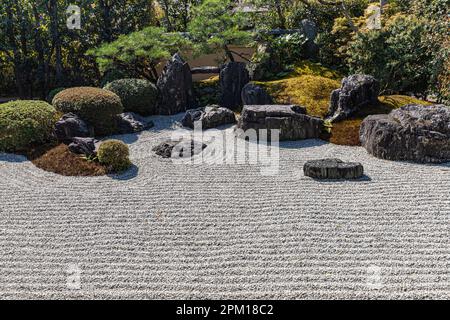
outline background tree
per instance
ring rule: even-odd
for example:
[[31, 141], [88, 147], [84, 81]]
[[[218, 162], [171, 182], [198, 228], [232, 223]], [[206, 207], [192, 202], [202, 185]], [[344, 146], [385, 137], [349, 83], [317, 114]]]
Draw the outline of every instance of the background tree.
[[231, 61], [235, 60], [233, 54], [239, 54], [230, 49], [230, 45], [240, 45], [247, 44], [251, 41], [252, 37], [250, 33], [241, 29], [245, 23], [244, 16], [239, 12], [233, 12], [232, 2], [228, 0], [206, 0], [200, 5], [193, 8], [193, 17], [188, 27], [189, 32], [193, 42], [195, 51], [199, 53], [211, 53], [223, 51], [227, 59]]
[[176, 52], [188, 47], [190, 43], [188, 40], [178, 33], [166, 33], [163, 28], [155, 27], [148, 27], [140, 31], [134, 32], [128, 35], [121, 36], [115, 41], [103, 45], [96, 49], [88, 51], [88, 54], [94, 55], [101, 71], [106, 72], [107, 70], [116, 69], [123, 71], [127, 74], [137, 77], [143, 77], [154, 82], [156, 82], [158, 76], [156, 68], [159, 63], [168, 58]]

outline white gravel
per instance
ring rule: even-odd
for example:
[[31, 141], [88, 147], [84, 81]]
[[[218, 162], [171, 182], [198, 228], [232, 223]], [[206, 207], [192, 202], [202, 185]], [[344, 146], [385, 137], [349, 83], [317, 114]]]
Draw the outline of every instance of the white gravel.
[[[123, 140], [129, 143], [135, 168], [120, 176], [87, 178], [64, 177], [42, 171], [20, 156], [0, 154], [0, 298], [111, 298], [188, 299], [192, 298], [361, 299], [386, 298], [450, 298], [449, 273], [450, 249], [449, 226], [450, 204], [450, 165], [423, 165], [383, 161], [372, 157], [359, 147], [342, 147], [313, 140], [283, 143], [280, 148], [280, 173], [274, 176], [262, 176], [258, 165], [207, 165], [177, 164], [154, 156], [150, 149], [169, 134], [180, 116], [170, 117], [154, 117], [157, 127], [138, 136], [122, 136]], [[319, 182], [303, 176], [302, 167], [306, 160], [333, 157], [364, 163], [367, 177], [359, 181]]]

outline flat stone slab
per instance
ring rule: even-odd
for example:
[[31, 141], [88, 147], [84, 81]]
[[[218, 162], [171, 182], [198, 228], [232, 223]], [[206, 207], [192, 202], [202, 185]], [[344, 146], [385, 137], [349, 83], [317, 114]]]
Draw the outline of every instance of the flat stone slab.
[[363, 165], [359, 163], [345, 162], [339, 159], [322, 159], [318, 160], [308, 161], [304, 166], [304, 175], [317, 179], [356, 179], [361, 178], [364, 174], [364, 170]]
[[243, 109], [237, 127], [245, 132], [253, 128], [258, 135], [259, 130], [280, 130], [279, 140], [294, 140], [313, 139], [320, 138], [324, 127], [324, 123], [322, 119], [306, 115], [306, 108], [296, 105], [246, 105]]

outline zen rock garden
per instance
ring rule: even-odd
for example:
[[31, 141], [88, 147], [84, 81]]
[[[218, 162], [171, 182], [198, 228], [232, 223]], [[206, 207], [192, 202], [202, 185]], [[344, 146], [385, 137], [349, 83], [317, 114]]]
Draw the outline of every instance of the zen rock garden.
[[[449, 276], [450, 150], [450, 60], [447, 0], [270, 0], [176, 0], [64, 1], [0, 0], [0, 299], [203, 300], [333, 300], [450, 299]], [[269, 314], [270, 304], [230, 305], [238, 314]], [[177, 315], [215, 316], [209, 307], [192, 307], [187, 303], [177, 309]]]

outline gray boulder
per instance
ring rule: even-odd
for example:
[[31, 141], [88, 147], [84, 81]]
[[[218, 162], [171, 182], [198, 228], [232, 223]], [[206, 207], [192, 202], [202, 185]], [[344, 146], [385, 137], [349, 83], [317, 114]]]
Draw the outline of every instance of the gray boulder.
[[377, 104], [380, 91], [380, 84], [374, 77], [367, 75], [356, 74], [343, 79], [341, 88], [333, 91], [331, 95], [330, 104], [328, 115], [328, 121], [335, 122], [347, 119], [350, 116], [354, 114], [361, 109], [368, 106]]
[[140, 132], [148, 129], [154, 126], [153, 122], [133, 112], [128, 112], [117, 115], [117, 119], [118, 131], [119, 134], [130, 134]]
[[74, 137], [68, 147], [71, 152], [77, 154], [82, 154], [88, 156], [95, 156], [96, 154], [96, 149], [95, 142], [94, 138], [90, 138]]
[[223, 125], [228, 124], [232, 124], [236, 123], [236, 118], [234, 112], [227, 108], [225, 108], [215, 105], [211, 105], [203, 108], [188, 110], [185, 115], [181, 122], [184, 127], [194, 128], [194, 124], [198, 121], [201, 121], [202, 129], [208, 129], [217, 127]]
[[356, 179], [361, 178], [364, 174], [364, 170], [363, 165], [359, 163], [345, 162], [339, 159], [323, 159], [319, 160], [308, 161], [304, 166], [304, 175], [317, 179]]
[[244, 132], [250, 129], [254, 129], [258, 134], [258, 130], [263, 129], [271, 130], [276, 129], [280, 130], [280, 140], [297, 140], [319, 138], [324, 130], [324, 122], [322, 119], [306, 115], [306, 108], [294, 105], [273, 105], [251, 106], [246, 105], [243, 109], [241, 116], [238, 122], [238, 129], [242, 129]]
[[417, 105], [408, 105], [393, 111], [388, 115], [373, 115], [366, 118], [363, 122], [360, 129], [360, 141], [369, 153], [379, 158], [390, 160], [405, 161], [410, 161], [422, 163], [437, 163], [450, 162], [450, 107], [442, 105], [427, 106]]
[[55, 127], [54, 134], [57, 140], [66, 143], [70, 143], [74, 137], [88, 137], [93, 135], [92, 131], [89, 127], [86, 122], [76, 115], [72, 113], [68, 113], [63, 115], [61, 119], [56, 123]]
[[163, 158], [170, 158], [174, 159], [179, 158], [189, 158], [193, 156], [201, 153], [207, 147], [205, 144], [195, 141], [191, 139], [179, 139], [181, 140], [174, 141], [170, 140], [163, 142], [152, 149], [157, 155]]
[[171, 115], [186, 111], [186, 110], [194, 108], [197, 106], [194, 96], [192, 77], [191, 71], [188, 63], [183, 60], [179, 54], [175, 54], [168, 62], [165, 67], [157, 82], [157, 86], [160, 92], [160, 99], [158, 106], [159, 114], [164, 115]]
[[236, 109], [243, 105], [241, 96], [242, 90], [247, 83], [249, 83], [250, 79], [248, 71], [246, 68], [246, 64], [242, 62], [227, 62], [222, 68], [220, 72], [220, 87], [221, 91], [220, 106], [232, 109]]
[[267, 93], [265, 89], [259, 86], [252, 83], [247, 83], [242, 90], [241, 97], [242, 95], [242, 101], [244, 105], [268, 105], [273, 104], [273, 100], [269, 94]]
[[312, 41], [314, 41], [316, 38], [318, 34], [318, 31], [316, 23], [314, 21], [306, 19], [303, 19], [301, 22], [301, 28], [306, 38]]

